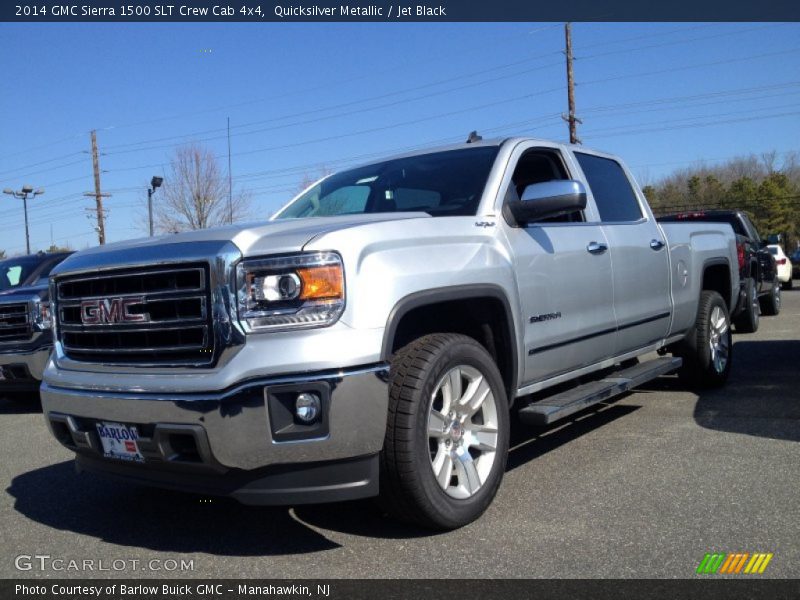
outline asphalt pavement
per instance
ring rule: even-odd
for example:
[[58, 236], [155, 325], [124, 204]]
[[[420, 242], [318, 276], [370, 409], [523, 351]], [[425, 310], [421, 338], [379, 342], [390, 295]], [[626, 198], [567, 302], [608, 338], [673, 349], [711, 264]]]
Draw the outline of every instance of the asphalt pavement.
[[[287, 508], [244, 507], [235, 502], [140, 487], [74, 471], [70, 453], [51, 439], [38, 406], [0, 401], [0, 470], [4, 490], [0, 499], [0, 577], [399, 578], [599, 577], [668, 578], [696, 577], [695, 571], [706, 552], [768, 552], [774, 555], [762, 577], [800, 577], [800, 289], [784, 292], [781, 315], [763, 318], [757, 334], [735, 335], [733, 374], [725, 389], [699, 394], [683, 390], [674, 377], [664, 377], [629, 395], [587, 410], [543, 431], [515, 425], [505, 480], [492, 507], [480, 520], [458, 531], [436, 534], [399, 524], [383, 516], [371, 501]], [[180, 571], [179, 562], [191, 563], [191, 570]]]

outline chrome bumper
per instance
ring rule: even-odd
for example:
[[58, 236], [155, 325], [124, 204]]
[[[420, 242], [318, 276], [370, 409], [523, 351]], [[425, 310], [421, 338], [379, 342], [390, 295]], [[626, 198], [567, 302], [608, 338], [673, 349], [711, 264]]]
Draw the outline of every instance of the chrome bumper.
[[0, 380], [0, 387], [5, 388], [11, 386], [37, 388], [42, 379], [44, 370], [52, 350], [52, 345], [48, 344], [34, 349], [16, 350], [4, 349], [0, 351], [0, 367], [3, 376]]
[[[168, 470], [212, 474], [235, 470], [254, 470], [273, 465], [330, 461], [375, 454], [383, 446], [388, 402], [388, 365], [380, 364], [361, 368], [246, 381], [224, 392], [180, 394], [123, 393], [65, 389], [43, 383], [41, 389], [43, 412], [53, 434], [64, 445], [86, 459], [115, 463], [114, 459], [104, 459], [95, 425], [98, 420], [136, 425], [140, 435], [140, 449], [146, 462], [130, 466], [140, 476], [152, 467], [153, 471]], [[279, 424], [280, 403], [307, 388], [323, 394], [324, 429], [286, 437], [285, 419]]]

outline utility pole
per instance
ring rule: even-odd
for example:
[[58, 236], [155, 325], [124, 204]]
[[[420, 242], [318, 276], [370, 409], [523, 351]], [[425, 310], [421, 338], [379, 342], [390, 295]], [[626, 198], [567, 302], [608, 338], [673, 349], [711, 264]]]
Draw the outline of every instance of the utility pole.
[[573, 69], [573, 60], [571, 30], [571, 23], [567, 22], [565, 25], [565, 35], [566, 47], [565, 51], [566, 57], [568, 91], [568, 115], [562, 115], [562, 117], [569, 125], [570, 144], [580, 144], [581, 142], [577, 135], [576, 124], [582, 122], [575, 114], [574, 84]]
[[92, 153], [95, 193], [88, 192], [83, 195], [90, 197], [95, 197], [96, 201], [97, 225], [98, 238], [100, 246], [105, 244], [105, 236], [104, 215], [102, 197], [110, 197], [110, 194], [101, 192], [100, 175], [99, 161], [96, 135], [96, 131], [92, 129], [91, 134]]

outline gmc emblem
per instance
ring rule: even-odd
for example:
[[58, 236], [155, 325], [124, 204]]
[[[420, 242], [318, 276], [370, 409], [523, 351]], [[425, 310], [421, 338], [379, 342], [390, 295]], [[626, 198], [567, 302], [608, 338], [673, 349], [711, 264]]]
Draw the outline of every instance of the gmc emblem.
[[148, 313], [130, 313], [130, 306], [144, 304], [144, 297], [128, 297], [122, 298], [85, 300], [80, 303], [82, 324], [89, 325], [149, 322], [150, 318]]

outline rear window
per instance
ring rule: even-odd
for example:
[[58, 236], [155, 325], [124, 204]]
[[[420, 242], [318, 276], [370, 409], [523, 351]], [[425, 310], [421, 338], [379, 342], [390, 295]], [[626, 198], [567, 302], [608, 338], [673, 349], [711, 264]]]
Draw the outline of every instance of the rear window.
[[602, 157], [576, 152], [575, 155], [586, 177], [592, 194], [603, 222], [632, 222], [637, 221], [643, 217], [639, 202], [625, 173], [620, 164], [613, 160]]

